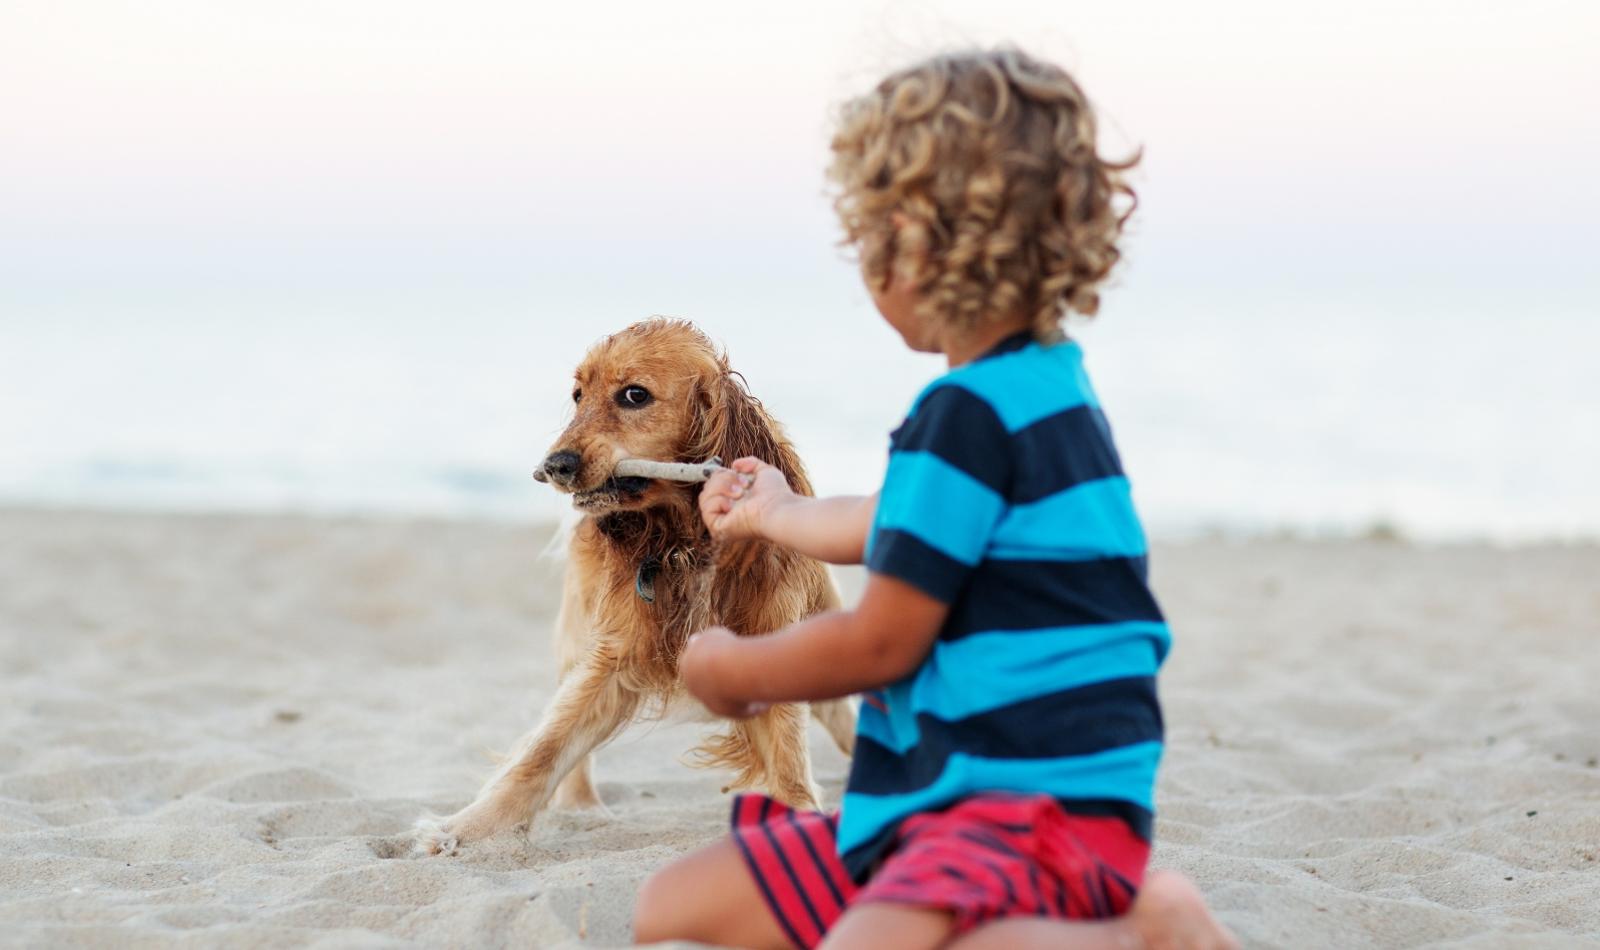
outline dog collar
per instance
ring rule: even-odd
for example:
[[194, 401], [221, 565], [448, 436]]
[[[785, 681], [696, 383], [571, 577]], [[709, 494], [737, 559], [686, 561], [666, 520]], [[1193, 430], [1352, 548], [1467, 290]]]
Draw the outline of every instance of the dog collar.
[[639, 598], [649, 604], [653, 604], [655, 600], [654, 580], [661, 566], [660, 558], [652, 555], [645, 558], [640, 562], [636, 575], [635, 590]]

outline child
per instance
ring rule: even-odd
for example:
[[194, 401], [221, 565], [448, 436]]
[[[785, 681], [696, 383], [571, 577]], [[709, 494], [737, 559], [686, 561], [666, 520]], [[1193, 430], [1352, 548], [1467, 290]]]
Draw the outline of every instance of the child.
[[878, 309], [914, 351], [944, 353], [951, 370], [925, 388], [892, 438], [888, 472], [878, 496], [814, 500], [793, 494], [776, 468], [745, 458], [707, 483], [699, 504], [716, 538], [763, 538], [833, 563], [864, 563], [871, 573], [858, 608], [816, 616], [770, 636], [742, 638], [716, 627], [692, 637], [679, 662], [686, 688], [719, 716], [746, 716], [767, 704], [864, 694], [853, 765], [839, 817], [793, 811], [758, 794], [736, 799], [731, 838], [685, 857], [651, 877], [640, 893], [634, 932], [640, 942], [682, 938], [738, 947], [1025, 947], [1233, 947], [1191, 884], [1176, 874], [1144, 875], [1163, 730], [1154, 677], [1170, 643], [1167, 628], [1146, 584], [1145, 541], [1109, 431], [1074, 344], [1058, 328], [1066, 310], [1094, 314], [1100, 285], [1118, 258], [1128, 166], [1098, 157], [1090, 105], [1068, 74], [1013, 50], [935, 58], [894, 75], [847, 108], [833, 143], [838, 210]]

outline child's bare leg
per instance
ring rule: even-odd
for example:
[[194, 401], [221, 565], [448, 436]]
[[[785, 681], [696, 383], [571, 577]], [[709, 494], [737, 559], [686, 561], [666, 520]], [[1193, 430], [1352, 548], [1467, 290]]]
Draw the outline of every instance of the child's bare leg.
[[1106, 921], [1068, 921], [1031, 918], [1011, 918], [978, 927], [950, 945], [953, 950], [1022, 950], [1069, 947], [1079, 950], [1235, 950], [1239, 945], [1231, 932], [1214, 919], [1194, 885], [1177, 872], [1161, 871], [1151, 872], [1126, 916]]
[[885, 947], [894, 950], [932, 950], [944, 944], [953, 928], [953, 918], [949, 912], [926, 908], [888, 903], [866, 903], [849, 908], [827, 933], [820, 950], [880, 950]]
[[735, 842], [727, 838], [686, 855], [647, 878], [638, 895], [634, 916], [634, 941], [641, 944], [673, 940], [685, 940], [750, 950], [795, 950], [770, 912]]

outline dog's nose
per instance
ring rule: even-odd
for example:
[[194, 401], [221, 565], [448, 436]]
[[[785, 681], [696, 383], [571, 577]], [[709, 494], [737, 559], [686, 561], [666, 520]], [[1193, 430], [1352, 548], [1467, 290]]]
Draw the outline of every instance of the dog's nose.
[[560, 484], [568, 483], [576, 476], [581, 466], [581, 457], [575, 452], [563, 450], [551, 453], [544, 461], [542, 465], [542, 470], [550, 481]]

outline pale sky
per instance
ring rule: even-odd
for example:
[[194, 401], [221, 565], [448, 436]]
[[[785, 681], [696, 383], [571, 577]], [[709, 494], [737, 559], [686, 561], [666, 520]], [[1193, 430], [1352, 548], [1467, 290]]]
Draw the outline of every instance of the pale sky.
[[965, 43], [1014, 40], [1075, 70], [1102, 109], [1111, 146], [1145, 145], [1144, 263], [1168, 282], [1302, 282], [1469, 281], [1495, 292], [1569, 293], [1594, 287], [1590, 258], [1600, 201], [1592, 170], [1600, 165], [1600, 6], [1581, 2], [1108, 3], [1066, 2], [576, 4], [335, 2], [127, 2], [3, 0], [0, 16], [0, 251], [8, 295], [90, 284], [110, 287], [472, 285], [602, 276], [618, 266], [664, 274], [707, 258], [731, 270], [803, 274], [831, 259], [832, 222], [820, 194], [830, 107], [910, 56]]

